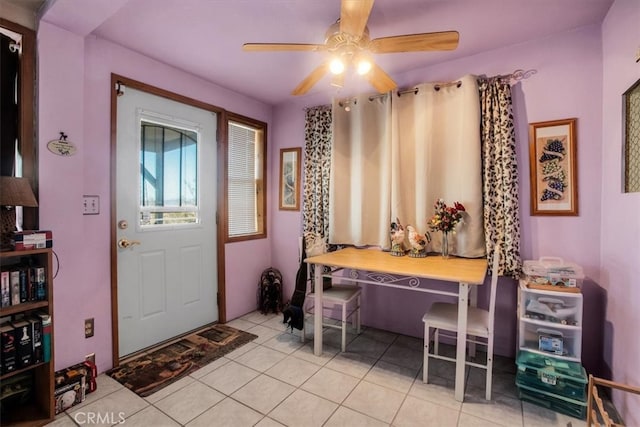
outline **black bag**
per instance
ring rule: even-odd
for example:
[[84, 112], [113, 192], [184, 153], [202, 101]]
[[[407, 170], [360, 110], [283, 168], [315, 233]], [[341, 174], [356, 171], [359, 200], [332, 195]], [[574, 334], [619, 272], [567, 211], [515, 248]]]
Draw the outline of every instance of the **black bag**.
[[296, 285], [290, 302], [283, 311], [283, 323], [287, 324], [292, 332], [294, 327], [299, 330], [303, 330], [304, 320], [304, 316], [303, 307], [306, 295], [307, 273], [307, 265], [305, 261], [306, 252], [303, 244], [302, 246], [301, 263], [296, 276]]
[[267, 268], [262, 272], [258, 289], [258, 307], [263, 314], [266, 314], [270, 311], [277, 314], [282, 307], [282, 276], [279, 270], [272, 268]]

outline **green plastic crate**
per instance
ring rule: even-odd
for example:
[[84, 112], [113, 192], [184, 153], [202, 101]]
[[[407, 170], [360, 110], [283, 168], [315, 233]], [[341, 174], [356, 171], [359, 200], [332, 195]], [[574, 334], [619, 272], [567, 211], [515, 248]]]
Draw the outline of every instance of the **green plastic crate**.
[[524, 386], [562, 396], [566, 398], [582, 401], [586, 401], [587, 395], [586, 391], [588, 380], [587, 375], [585, 370], [580, 363], [565, 360], [525, 351], [520, 351], [516, 361], [518, 368], [516, 378], [516, 384], [519, 386]]
[[533, 388], [519, 385], [518, 387], [519, 397], [521, 400], [530, 402], [537, 405], [580, 419], [586, 419], [587, 409], [587, 402], [585, 401], [571, 399], [543, 391], [537, 390]]

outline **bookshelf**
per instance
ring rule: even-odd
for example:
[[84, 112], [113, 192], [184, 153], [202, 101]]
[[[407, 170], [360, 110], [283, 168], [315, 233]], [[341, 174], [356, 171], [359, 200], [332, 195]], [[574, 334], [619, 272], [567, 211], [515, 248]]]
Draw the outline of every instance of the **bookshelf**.
[[[31, 394], [25, 399], [21, 399], [17, 405], [12, 400], [10, 405], [3, 402], [1, 414], [0, 425], [5, 426], [41, 426], [53, 421], [55, 416], [54, 399], [54, 344], [53, 321], [53, 287], [52, 248], [19, 251], [6, 251], [0, 252], [0, 270], [10, 270], [20, 265], [31, 265], [45, 267], [45, 300], [23, 302], [0, 308], [0, 321], [10, 320], [24, 314], [46, 313], [52, 318], [51, 324], [49, 360], [45, 362], [33, 363], [25, 367], [0, 375], [0, 390], [3, 384], [9, 384], [21, 377], [28, 376], [33, 378]], [[8, 392], [2, 396], [2, 401], [12, 399]]]

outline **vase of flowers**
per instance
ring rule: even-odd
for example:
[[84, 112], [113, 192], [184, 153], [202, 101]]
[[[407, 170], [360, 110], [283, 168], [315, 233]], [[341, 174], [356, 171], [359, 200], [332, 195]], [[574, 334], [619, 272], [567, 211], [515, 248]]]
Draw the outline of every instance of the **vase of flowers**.
[[448, 239], [449, 233], [455, 233], [455, 227], [462, 219], [462, 214], [465, 210], [464, 206], [458, 202], [454, 202], [454, 206], [447, 206], [443, 199], [437, 199], [434, 205], [434, 215], [429, 219], [428, 224], [429, 228], [433, 231], [442, 231], [442, 246], [441, 253], [444, 258], [448, 258], [449, 254]]

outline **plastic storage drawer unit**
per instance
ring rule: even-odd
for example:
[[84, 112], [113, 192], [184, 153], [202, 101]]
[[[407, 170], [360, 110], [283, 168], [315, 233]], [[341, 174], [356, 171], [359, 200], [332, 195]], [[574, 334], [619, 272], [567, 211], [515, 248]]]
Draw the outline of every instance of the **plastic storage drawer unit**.
[[551, 393], [537, 390], [533, 388], [525, 386], [518, 386], [519, 397], [521, 400], [528, 401], [535, 404], [576, 418], [585, 419], [587, 411], [587, 402], [575, 399], [571, 399]]
[[539, 320], [555, 324], [577, 326], [581, 326], [582, 320], [582, 293], [549, 292], [521, 287], [521, 299], [523, 318]]
[[563, 325], [559, 324], [555, 325], [543, 321], [526, 319], [522, 319], [519, 323], [519, 350], [530, 351], [534, 353], [561, 358], [578, 362], [581, 360], [581, 328], [574, 326]]
[[586, 399], [586, 388], [588, 381], [586, 372], [580, 363], [550, 357], [525, 351], [520, 351], [516, 361], [518, 368], [516, 378], [516, 385], [534, 388], [540, 391], [547, 391], [568, 398], [582, 401]]

